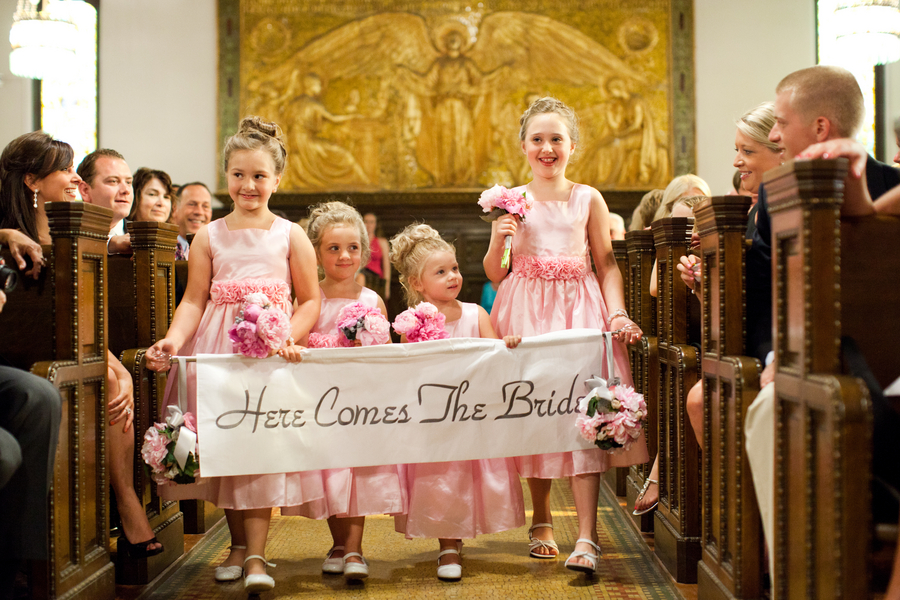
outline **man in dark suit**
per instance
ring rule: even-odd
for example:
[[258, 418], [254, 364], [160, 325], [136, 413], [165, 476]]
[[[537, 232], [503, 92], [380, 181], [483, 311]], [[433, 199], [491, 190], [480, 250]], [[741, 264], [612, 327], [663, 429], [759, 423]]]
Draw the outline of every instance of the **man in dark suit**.
[[[773, 380], [775, 373], [772, 351], [772, 294], [771, 229], [765, 188], [763, 184], [759, 190], [756, 228], [747, 257], [746, 273], [747, 291], [747, 354], [758, 358], [766, 364], [760, 382], [762, 390], [749, 408], [745, 422], [745, 443], [764, 531], [769, 551], [770, 573], [775, 573], [773, 540], [775, 526], [773, 513], [774, 485], [774, 453], [775, 409]], [[863, 97], [858, 84], [850, 72], [838, 67], [820, 65], [795, 72], [785, 77], [776, 88], [775, 112], [776, 122], [768, 138], [782, 147], [784, 160], [816, 155], [808, 153], [809, 148], [841, 141], [852, 141], [860, 129], [864, 113]], [[900, 171], [866, 156], [866, 182], [871, 198], [877, 198], [900, 183]], [[863, 161], [858, 161], [856, 168], [849, 171], [845, 188], [860, 187]], [[842, 205], [842, 214], [861, 214], [860, 207], [867, 211], [866, 200], [854, 199]]]
[[[863, 96], [854, 76], [848, 71], [839, 67], [821, 65], [790, 73], [776, 86], [775, 112], [776, 122], [768, 138], [782, 147], [785, 160], [795, 159], [811, 146], [831, 140], [854, 138], [861, 128], [864, 112]], [[774, 376], [774, 365], [767, 357], [772, 348], [772, 301], [770, 223], [767, 207], [767, 197], [764, 185], [760, 187], [756, 225], [752, 246], [747, 255], [747, 354], [769, 363], [763, 375], [762, 386], [771, 381]], [[865, 181], [872, 199], [876, 199], [900, 183], [900, 171], [867, 156]], [[846, 210], [859, 205], [847, 204]]]
[[134, 197], [132, 183], [133, 177], [130, 169], [123, 156], [115, 150], [101, 148], [87, 155], [78, 166], [77, 171], [82, 180], [78, 187], [84, 202], [111, 209], [113, 214], [107, 247], [109, 254], [131, 254], [130, 237], [125, 226], [126, 218], [130, 213]]

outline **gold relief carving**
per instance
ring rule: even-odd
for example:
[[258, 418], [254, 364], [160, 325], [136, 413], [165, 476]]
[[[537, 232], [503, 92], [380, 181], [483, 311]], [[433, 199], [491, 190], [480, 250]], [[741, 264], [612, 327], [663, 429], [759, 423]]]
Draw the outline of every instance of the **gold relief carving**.
[[284, 191], [450, 189], [471, 189], [498, 183], [509, 185], [524, 184], [531, 176], [518, 136], [518, 118], [534, 98], [551, 93], [572, 106], [579, 115], [581, 137], [569, 171], [570, 178], [606, 189], [641, 190], [664, 185], [670, 177], [669, 4], [658, 0], [645, 0], [627, 5], [611, 0], [562, 2], [550, 9], [542, 2], [390, 2], [386, 0], [347, 2], [268, 0], [240, 0], [240, 114], [257, 114], [280, 123], [287, 135], [288, 161], [281, 187]]

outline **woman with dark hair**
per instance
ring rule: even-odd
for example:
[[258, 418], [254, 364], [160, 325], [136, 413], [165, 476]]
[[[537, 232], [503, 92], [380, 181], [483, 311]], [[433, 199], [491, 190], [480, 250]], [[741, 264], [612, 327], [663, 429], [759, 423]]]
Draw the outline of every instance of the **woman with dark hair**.
[[81, 180], [75, 172], [73, 160], [74, 152], [69, 144], [54, 139], [41, 130], [20, 136], [8, 144], [0, 157], [0, 245], [7, 244], [21, 271], [26, 268], [25, 255], [29, 256], [34, 264], [29, 273], [36, 278], [44, 261], [40, 244], [50, 244], [50, 231], [44, 207], [45, 202], [68, 201], [76, 200], [78, 184]]
[[142, 167], [135, 172], [133, 178], [134, 200], [131, 212], [127, 219], [131, 221], [142, 221], [171, 222], [172, 210], [172, 200], [174, 196], [174, 191], [170, 176], [163, 171]]
[[[35, 264], [31, 271], [35, 276], [44, 262], [40, 244], [51, 244], [49, 224], [44, 208], [45, 202], [74, 200], [80, 177], [75, 173], [72, 147], [40, 131], [20, 136], [9, 143], [0, 155], [0, 243], [8, 244], [21, 270], [25, 268], [24, 254], [28, 255]], [[164, 549], [154, 536], [144, 509], [133, 488], [133, 474], [135, 437], [132, 428], [134, 399], [131, 375], [108, 350], [107, 396], [112, 399], [107, 404], [110, 476], [125, 534], [118, 539], [118, 551], [137, 557], [159, 554]]]

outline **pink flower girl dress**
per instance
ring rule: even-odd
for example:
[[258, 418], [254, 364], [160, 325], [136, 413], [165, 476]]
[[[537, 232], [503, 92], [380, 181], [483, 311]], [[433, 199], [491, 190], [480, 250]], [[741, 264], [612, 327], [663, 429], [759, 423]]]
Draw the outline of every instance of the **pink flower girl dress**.
[[[310, 472], [321, 478], [325, 493], [323, 500], [282, 508], [282, 514], [288, 516], [304, 516], [309, 518], [322, 519], [332, 516], [351, 517], [386, 514], [403, 514], [407, 509], [406, 465], [380, 466], [331, 469]], [[322, 300], [320, 316], [312, 332], [333, 335], [337, 333], [336, 320], [342, 308], [357, 301], [369, 307], [378, 308], [378, 294], [369, 288], [363, 288], [358, 299], [338, 298], [330, 299], [321, 294]]]
[[[518, 478], [514, 458], [502, 458], [466, 461], [408, 464], [409, 507], [408, 516], [395, 518], [395, 529], [410, 538], [471, 539], [481, 534], [501, 532], [523, 526], [525, 522], [522, 488]], [[462, 317], [456, 321], [444, 323], [451, 338], [479, 338], [478, 305], [462, 302]]]
[[[520, 335], [524, 337], [569, 329], [588, 328], [605, 330], [608, 313], [596, 275], [592, 270], [588, 244], [587, 225], [590, 212], [591, 187], [575, 183], [567, 201], [535, 201], [526, 221], [520, 223], [512, 242], [512, 269], [500, 284], [491, 315], [492, 324], [499, 335]], [[641, 437], [628, 451], [612, 455], [598, 448], [571, 452], [535, 455], [515, 458], [521, 476], [530, 478], [553, 479], [588, 473], [605, 472], [610, 466], [626, 466], [648, 461], [646, 441]], [[625, 346], [617, 342], [614, 346], [614, 361], [617, 374], [624, 385], [633, 385]], [[519, 193], [525, 192], [525, 186], [514, 189]], [[573, 436], [577, 434], [573, 414]]]
[[[201, 354], [234, 354], [228, 331], [240, 310], [244, 295], [256, 292], [264, 293], [274, 305], [281, 308], [288, 315], [292, 315], [289, 236], [292, 222], [277, 217], [269, 229], [251, 229], [229, 230], [224, 219], [215, 220], [208, 225], [209, 243], [212, 265], [212, 280], [209, 297], [199, 325], [193, 337], [178, 353], [182, 356]], [[249, 509], [296, 505], [324, 498], [322, 479], [313, 473], [272, 474], [206, 478], [202, 477], [202, 452], [199, 463], [201, 476], [195, 484], [166, 485], [160, 488], [160, 495], [167, 500], [200, 499], [212, 502], [219, 507], [230, 509]], [[188, 397], [182, 404], [184, 411], [196, 414], [196, 378], [194, 366], [189, 363], [187, 377]], [[177, 365], [169, 372], [164, 405], [177, 404]]]

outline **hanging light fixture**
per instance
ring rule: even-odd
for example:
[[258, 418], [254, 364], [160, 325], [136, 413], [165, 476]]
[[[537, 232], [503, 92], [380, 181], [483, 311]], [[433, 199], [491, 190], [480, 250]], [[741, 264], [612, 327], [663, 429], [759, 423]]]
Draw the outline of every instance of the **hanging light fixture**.
[[900, 60], [900, 0], [838, 0], [834, 13], [833, 25], [836, 36], [837, 54], [844, 61], [857, 63], [862, 62], [869, 65], [884, 64]]
[[23, 77], [38, 79], [64, 76], [70, 72], [74, 63], [77, 28], [69, 18], [54, 13], [53, 8], [60, 0], [45, 0], [45, 10], [38, 12], [36, 0], [18, 0], [17, 6], [9, 38], [12, 49], [10, 56], [10, 70], [13, 74]]

